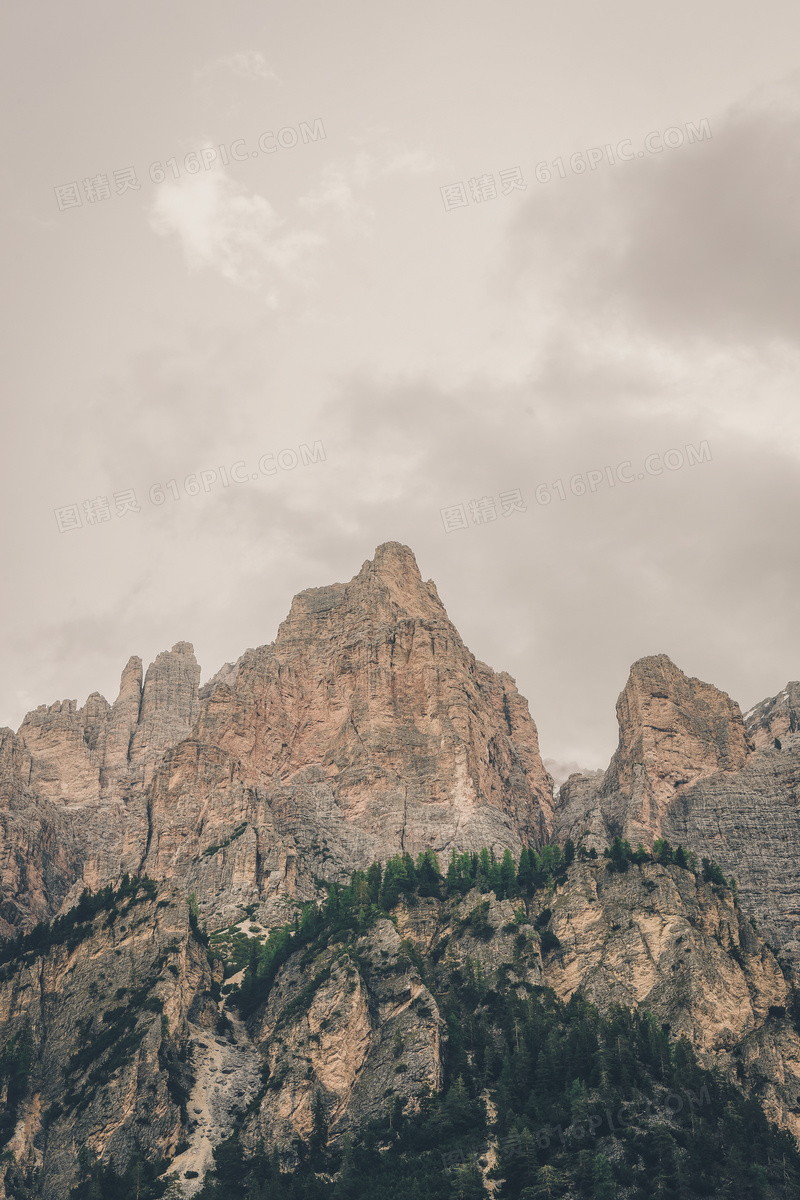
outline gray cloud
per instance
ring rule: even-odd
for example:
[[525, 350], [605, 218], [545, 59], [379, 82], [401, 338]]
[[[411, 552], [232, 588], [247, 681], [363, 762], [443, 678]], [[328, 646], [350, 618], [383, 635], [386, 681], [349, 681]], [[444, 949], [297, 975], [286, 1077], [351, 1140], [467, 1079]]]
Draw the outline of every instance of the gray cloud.
[[595, 174], [569, 175], [535, 191], [512, 231], [514, 278], [549, 280], [574, 319], [600, 319], [678, 342], [764, 343], [776, 338], [797, 343], [800, 314], [800, 209], [795, 201], [800, 189], [800, 80], [796, 77], [709, 122], [712, 136], [690, 142], [686, 127], [676, 126], [684, 144], [660, 149], [660, 153], [610, 166], [603, 162]]
[[[205, 678], [246, 647], [270, 641], [298, 589], [350, 578], [377, 543], [393, 537], [411, 545], [473, 652], [515, 676], [539, 726], [543, 754], [558, 763], [603, 767], [617, 742], [614, 703], [635, 657], [660, 651], [749, 706], [799, 674], [796, 610], [799, 425], [797, 417], [797, 81], [753, 94], [753, 85], [793, 61], [797, 6], [755, 27], [748, 7], [728, 6], [724, 26], [687, 5], [617, 21], [585, 4], [585, 44], [575, 40], [574, 14], [554, 7], [544, 22], [515, 0], [500, 22], [419, 8], [429, 34], [420, 42], [414, 16], [390, 22], [374, 7], [354, 38], [328, 6], [312, 6], [310, 21], [288, 11], [268, 44], [250, 17], [207, 10], [167, 43], [137, 13], [135, 53], [123, 54], [134, 27], [107, 17], [107, 55], [86, 48], [74, 17], [49, 33], [19, 9], [26, 53], [18, 55], [13, 151], [27, 167], [15, 180], [15, 209], [32, 215], [12, 227], [12, 370], [6, 390], [16, 439], [0, 481], [6, 494], [8, 611], [0, 632], [5, 663], [1, 719], [18, 726], [26, 707], [99, 689], [111, 699], [128, 655], [152, 656], [182, 638], [194, 641]], [[226, 168], [225, 183], [150, 186], [148, 163], [211, 141], [224, 143], [321, 117], [326, 138]], [[532, 169], [542, 156], [680, 120], [709, 116], [713, 138], [540, 186]], [[321, 439], [327, 462], [152, 505], [150, 486]], [[437, 185], [520, 163], [529, 190], [445, 214]], [[54, 506], [135, 486], [143, 511], [62, 535], [55, 532]], [[143, 190], [58, 212], [52, 186], [136, 163]], [[439, 509], [519, 488], [529, 511], [445, 534]], [[713, 460], [652, 476], [642, 470], [645, 456], [708, 442]], [[571, 477], [601, 471], [596, 494], [573, 495]], [[637, 478], [610, 487], [604, 473], [627, 460]], [[326, 241], [307, 248], [281, 239], [306, 230]], [[547, 67], [529, 71], [529, 34]], [[236, 56], [263, 43], [269, 60]], [[192, 88], [194, 69], [216, 63]], [[745, 38], [748, 55], [727, 54]]]

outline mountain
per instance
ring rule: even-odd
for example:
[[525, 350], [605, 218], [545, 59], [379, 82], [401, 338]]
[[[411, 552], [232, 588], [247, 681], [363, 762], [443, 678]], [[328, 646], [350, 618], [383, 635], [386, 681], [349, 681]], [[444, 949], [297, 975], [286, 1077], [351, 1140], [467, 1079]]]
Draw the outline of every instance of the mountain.
[[0, 1000], [0, 1200], [149, 1200], [194, 1196], [199, 1200], [404, 1200], [408, 1197], [585, 1198], [589, 1200], [800, 1195], [800, 822], [800, 685], [793, 683], [743, 716], [734, 700], [658, 655], [637, 661], [618, 702], [619, 744], [605, 773], [569, 776], [557, 793], [540, 757], [536, 727], [510, 675], [495, 672], [470, 654], [408, 548], [390, 541], [350, 581], [301, 592], [272, 642], [225, 664], [204, 686], [191, 644], [179, 642], [147, 668], [131, 657], [112, 705], [99, 695], [42, 706], [0, 737]]
[[777, 698], [763, 701], [743, 717], [736, 703], [712, 686], [683, 674], [664, 654], [637, 660], [618, 700], [619, 745], [602, 777], [572, 776], [560, 789], [553, 828], [554, 840], [585, 839], [587, 845], [605, 846], [616, 836], [649, 846], [662, 837], [717, 861], [724, 872], [735, 877], [744, 908], [755, 917], [768, 940], [790, 960], [796, 972], [800, 964], [800, 738], [800, 684], [790, 682]]
[[399, 851], [470, 849], [544, 844], [552, 823], [552, 782], [541, 761], [536, 727], [509, 674], [496, 674], [468, 651], [447, 615], [432, 581], [423, 582], [411, 550], [397, 543], [383, 544], [350, 583], [307, 590], [296, 597], [274, 643], [245, 653], [199, 689], [200, 670], [188, 642], [158, 655], [142, 680], [142, 663], [133, 657], [122, 672], [119, 697], [110, 705], [95, 692], [79, 710], [73, 700], [40, 707], [25, 718], [17, 734], [0, 730], [1, 933], [27, 928], [73, 904], [82, 889], [118, 882], [125, 872], [146, 872], [157, 880], [181, 880], [208, 920], [233, 920], [248, 904], [268, 899], [280, 915], [282, 898], [316, 895], [316, 876], [340, 876]]
[[528, 1190], [558, 1181], [561, 1195], [596, 1197], [600, 1178], [610, 1196], [744, 1196], [798, 1195], [800, 1177], [800, 999], [777, 959], [742, 911], [733, 890], [677, 865], [545, 850], [508, 871], [487, 854], [455, 856], [445, 878], [424, 864], [401, 875], [402, 856], [330, 890], [322, 908], [307, 904], [299, 921], [264, 938], [257, 922], [241, 922], [231, 939], [251, 944], [246, 973], [226, 947], [231, 930], [206, 938], [179, 894], [142, 877], [84, 899], [58, 922], [4, 948], [0, 979], [0, 1012], [5, 1048], [0, 1063], [6, 1146], [4, 1195], [11, 1198], [148, 1200], [166, 1193], [218, 1200], [257, 1196], [354, 1198], [464, 1195], [529, 1200]]

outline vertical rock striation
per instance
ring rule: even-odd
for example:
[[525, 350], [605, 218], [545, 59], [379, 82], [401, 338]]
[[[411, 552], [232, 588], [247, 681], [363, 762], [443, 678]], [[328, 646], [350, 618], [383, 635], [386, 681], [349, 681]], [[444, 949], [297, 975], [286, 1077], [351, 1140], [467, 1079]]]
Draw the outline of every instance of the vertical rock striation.
[[[616, 706], [620, 730], [619, 744], [604, 777], [573, 776], [560, 788], [553, 832], [558, 839], [584, 840], [599, 849], [617, 835], [650, 846], [659, 836], [718, 862], [726, 874], [735, 875], [745, 908], [757, 917], [769, 940], [800, 964], [800, 812], [797, 800], [800, 781], [800, 739], [796, 740], [798, 684], [789, 684], [776, 699], [764, 701], [743, 718], [737, 705], [724, 693], [701, 681], [686, 677], [665, 655], [637, 661]], [[774, 744], [779, 730], [785, 736], [780, 749]]]
[[[129, 660], [113, 706], [94, 693], [80, 710], [72, 700], [39, 709], [25, 717], [11, 756], [4, 841], [7, 926], [56, 912], [86, 885], [96, 887], [141, 869], [159, 879], [178, 879], [197, 894], [205, 915], [227, 920], [243, 905], [267, 897], [315, 895], [318, 876], [345, 875], [377, 858], [434, 847], [440, 853], [491, 846], [499, 851], [547, 841], [552, 824], [552, 782], [541, 761], [535, 724], [510, 675], [494, 672], [469, 652], [448, 617], [432, 581], [424, 582], [409, 547], [392, 542], [381, 545], [350, 582], [307, 590], [297, 596], [273, 643], [247, 652], [199, 688], [200, 670], [188, 642], [158, 655], [143, 679], [140, 659]], [[53, 856], [36, 841], [39, 827], [66, 831], [57, 865], [58, 887], [48, 882]], [[19, 859], [42, 881], [23, 904], [25, 885]]]

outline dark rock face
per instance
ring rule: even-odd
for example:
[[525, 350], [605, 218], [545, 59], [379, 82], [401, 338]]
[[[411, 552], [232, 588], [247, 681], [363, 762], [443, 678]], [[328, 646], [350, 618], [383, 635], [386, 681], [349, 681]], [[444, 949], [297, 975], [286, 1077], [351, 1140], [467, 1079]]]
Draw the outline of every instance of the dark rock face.
[[204, 949], [191, 935], [185, 901], [174, 893], [157, 900], [141, 894], [90, 919], [80, 939], [64, 942], [0, 969], [0, 1038], [4, 1046], [28, 1032], [32, 1048], [29, 1080], [9, 1149], [15, 1170], [27, 1178], [37, 1171], [44, 1200], [63, 1200], [77, 1179], [77, 1149], [84, 1145], [122, 1170], [138, 1145], [148, 1158], [172, 1157], [187, 1131], [187, 1120], [180, 1110], [177, 1087], [191, 1087], [190, 1022], [213, 1033], [217, 1010], [209, 991], [212, 980]]
[[[617, 835], [650, 846], [658, 836], [717, 861], [725, 873], [736, 877], [744, 907], [756, 916], [770, 941], [800, 964], [800, 812], [797, 801], [800, 778], [800, 747], [794, 739], [792, 724], [797, 724], [797, 684], [789, 684], [780, 696], [756, 706], [745, 723], [736, 704], [717, 689], [685, 676], [664, 655], [637, 661], [617, 705], [621, 741], [603, 778], [572, 777], [562, 787], [557, 802], [554, 829], [556, 839], [572, 838], [600, 848]], [[774, 749], [773, 730], [784, 733], [783, 750]]]

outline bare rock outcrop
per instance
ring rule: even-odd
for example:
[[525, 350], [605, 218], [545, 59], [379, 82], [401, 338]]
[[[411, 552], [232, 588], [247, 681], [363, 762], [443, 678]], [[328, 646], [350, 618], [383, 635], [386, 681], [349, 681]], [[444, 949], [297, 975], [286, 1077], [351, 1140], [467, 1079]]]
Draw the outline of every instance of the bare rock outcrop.
[[[190, 1032], [206, 1029], [212, 1038], [218, 1009], [211, 995], [212, 978], [204, 947], [192, 936], [186, 902], [179, 894], [156, 895], [151, 885], [107, 902], [96, 915], [74, 925], [39, 953], [33, 950], [0, 969], [0, 1041], [29, 1065], [12, 1138], [0, 1169], [0, 1185], [9, 1170], [18, 1184], [37, 1180], [35, 1194], [46, 1200], [63, 1200], [78, 1177], [80, 1147], [122, 1171], [135, 1151], [153, 1159], [172, 1158], [187, 1135], [190, 1119], [180, 1098], [192, 1087]], [[26, 1038], [30, 1049], [27, 1057], [21, 1049]]]
[[671, 1037], [687, 1037], [705, 1067], [717, 1066], [726, 1076], [757, 1094], [770, 1118], [800, 1137], [800, 1035], [787, 1014], [792, 998], [791, 985], [774, 954], [737, 903], [732, 889], [713, 886], [680, 867], [644, 864], [617, 875], [601, 860], [574, 864], [567, 881], [547, 903], [552, 912], [551, 927], [561, 946], [544, 958], [543, 979], [565, 1001], [579, 988], [604, 1012], [615, 1002], [630, 1008], [646, 1008], [670, 1028]]
[[268, 1072], [266, 1093], [246, 1127], [244, 1143], [254, 1148], [259, 1142], [276, 1147], [290, 1160], [292, 1141], [297, 1135], [307, 1141], [312, 1132], [314, 1104], [322, 1104], [333, 1137], [359, 1128], [385, 1111], [388, 1095], [398, 1095], [408, 1102], [412, 1112], [424, 1091], [437, 1092], [441, 1086], [441, 1021], [435, 1001], [421, 979], [391, 921], [383, 919], [352, 945], [345, 943], [327, 948], [310, 966], [298, 953], [281, 969], [264, 1010], [254, 1022], [254, 1042], [262, 1049]]
[[40, 707], [26, 716], [16, 736], [9, 730], [0, 731], [0, 871], [4, 885], [0, 903], [0, 932], [8, 933], [16, 925], [27, 927], [71, 904], [84, 887], [97, 888], [140, 869], [147, 849], [150, 830], [147, 786], [159, 761], [171, 746], [188, 735], [197, 713], [199, 670], [189, 643], [178, 643], [172, 651], [159, 655], [142, 685], [142, 660], [132, 657], [122, 672], [119, 695], [112, 705], [95, 692], [80, 709], [72, 699]]
[[469, 653], [447, 616], [432, 582], [423, 583], [411, 550], [397, 543], [386, 543], [349, 583], [313, 589], [296, 596], [274, 642], [228, 664], [201, 690], [200, 711], [190, 740], [173, 747], [157, 766], [150, 791], [151, 834], [144, 863], [156, 878], [187, 870], [203, 912], [231, 915], [233, 905], [287, 893], [307, 898], [315, 894], [317, 876], [341, 877], [401, 851], [417, 853], [428, 845], [447, 855], [451, 849], [539, 845], [547, 839], [552, 817], [552, 782], [541, 762], [535, 725], [510, 676], [495, 673]]
[[113, 705], [94, 693], [81, 709], [70, 699], [29, 713], [16, 736], [8, 732], [4, 799], [0, 807], [0, 868], [5, 887], [0, 902], [0, 932], [56, 913], [86, 886], [96, 888], [140, 870], [195, 890], [206, 918], [228, 922], [246, 903], [289, 895], [311, 898], [320, 876], [347, 876], [353, 869], [402, 851], [496, 848], [543, 844], [552, 826], [552, 782], [540, 758], [536, 727], [510, 675], [497, 674], [470, 654], [449, 619], [432, 581], [423, 582], [411, 550], [395, 542], [381, 545], [351, 581], [299, 593], [274, 642], [225, 665], [201, 690], [193, 648], [184, 641], [156, 657], [143, 679], [140, 659], [129, 660]]
[[790, 681], [778, 695], [764, 700], [750, 710], [745, 716], [745, 722], [748, 734], [755, 746], [760, 749], [769, 747], [782, 748], [785, 742], [787, 749], [798, 744], [800, 732], [800, 681]]
[[[620, 742], [604, 777], [573, 776], [561, 787], [556, 806], [553, 837], [563, 842], [568, 836], [600, 849], [617, 836], [650, 847], [659, 836], [718, 862], [725, 873], [736, 877], [744, 908], [758, 919], [767, 939], [800, 965], [800, 811], [797, 800], [800, 777], [800, 746], [795, 743], [792, 725], [798, 723], [794, 701], [797, 685], [790, 684], [775, 700], [764, 701], [749, 713], [746, 725], [738, 707], [728, 696], [709, 685], [683, 675], [664, 655], [637, 661], [617, 705]], [[774, 745], [778, 729], [785, 735], [780, 750]]]
[[[530, 899], [503, 900], [477, 891], [444, 901], [430, 898], [402, 904], [360, 936], [344, 935], [319, 953], [298, 949], [281, 968], [265, 1005], [251, 1020], [251, 1034], [268, 1064], [267, 1087], [245, 1125], [244, 1144], [253, 1153], [261, 1143], [278, 1148], [285, 1164], [292, 1164], [292, 1139], [311, 1137], [315, 1105], [321, 1105], [334, 1142], [387, 1112], [394, 1102], [413, 1112], [428, 1088], [439, 1088], [447, 1039], [442, 1013], [455, 978], [480, 977], [486, 989], [514, 989], [519, 996], [551, 988], [565, 1003], [579, 990], [605, 1014], [617, 1004], [650, 1011], [675, 1039], [686, 1037], [704, 1067], [717, 1069], [731, 1082], [758, 1096], [771, 1120], [800, 1136], [800, 1035], [792, 1017], [793, 990], [776, 957], [738, 905], [733, 890], [706, 883], [684, 868], [647, 863], [617, 874], [601, 859], [575, 862], [553, 892], [539, 891]], [[556, 940], [542, 941], [543, 925]]]

